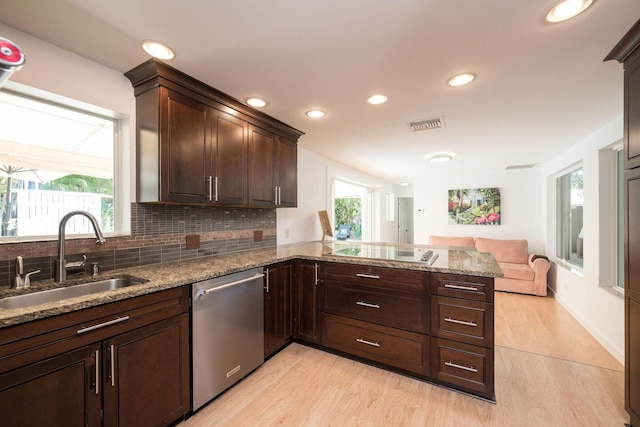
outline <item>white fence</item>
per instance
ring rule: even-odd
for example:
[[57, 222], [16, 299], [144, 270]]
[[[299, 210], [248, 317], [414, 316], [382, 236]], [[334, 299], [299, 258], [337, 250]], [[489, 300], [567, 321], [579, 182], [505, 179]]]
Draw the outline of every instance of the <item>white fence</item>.
[[[102, 225], [101, 207], [103, 198], [108, 196], [90, 193], [52, 191], [42, 190], [22, 190], [11, 190], [16, 195], [14, 212], [18, 215], [12, 220], [17, 228], [16, 236], [34, 236], [57, 235], [60, 220], [66, 213], [77, 210], [84, 210], [95, 216], [98, 223]], [[65, 229], [67, 234], [93, 234], [93, 229], [89, 221], [85, 216], [77, 215], [69, 219]]]

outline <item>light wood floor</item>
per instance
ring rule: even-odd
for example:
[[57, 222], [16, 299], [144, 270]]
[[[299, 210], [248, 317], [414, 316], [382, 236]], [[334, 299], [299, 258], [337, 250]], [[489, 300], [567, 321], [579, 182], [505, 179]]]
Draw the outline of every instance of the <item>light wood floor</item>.
[[224, 426], [441, 426], [462, 427], [485, 426], [518, 426], [553, 427], [620, 426], [629, 421], [624, 408], [624, 388], [623, 367], [603, 348], [551, 297], [545, 298], [497, 292], [495, 305], [496, 331], [495, 372], [497, 405], [420, 381], [297, 344], [288, 346], [252, 374], [180, 425], [181, 427]]

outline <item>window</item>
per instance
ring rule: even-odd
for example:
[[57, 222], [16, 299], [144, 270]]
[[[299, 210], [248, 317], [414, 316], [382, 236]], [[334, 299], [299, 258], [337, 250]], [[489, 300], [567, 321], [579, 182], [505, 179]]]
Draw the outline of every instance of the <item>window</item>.
[[354, 240], [371, 241], [372, 225], [371, 214], [372, 216], [372, 195], [370, 189], [364, 186], [336, 179], [333, 182], [334, 225], [336, 229], [336, 233], [340, 231], [341, 227], [346, 231], [348, 239]]
[[581, 269], [583, 265], [583, 249], [584, 245], [583, 218], [583, 170], [581, 167], [572, 170], [556, 179], [557, 211], [556, 248], [556, 255], [560, 260], [569, 265]]
[[[123, 230], [114, 177], [114, 159], [118, 159], [118, 148], [123, 148], [123, 144], [118, 144], [121, 124], [115, 113], [99, 114], [89, 108], [78, 108], [3, 89], [0, 93], [0, 115], [3, 119], [3, 124], [0, 128], [0, 212], [1, 216], [0, 241], [18, 240], [25, 241], [51, 236], [57, 236], [59, 221], [67, 213], [74, 210], [83, 210], [92, 213], [99, 222], [104, 234], [112, 234]], [[67, 235], [93, 233], [89, 223], [82, 215], [71, 218], [67, 230]]]

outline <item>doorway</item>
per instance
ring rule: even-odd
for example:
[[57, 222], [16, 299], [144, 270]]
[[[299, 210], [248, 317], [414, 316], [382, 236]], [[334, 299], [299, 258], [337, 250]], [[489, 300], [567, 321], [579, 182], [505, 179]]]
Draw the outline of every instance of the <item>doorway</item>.
[[398, 199], [398, 243], [414, 243], [414, 228], [413, 205], [413, 197], [403, 197]]

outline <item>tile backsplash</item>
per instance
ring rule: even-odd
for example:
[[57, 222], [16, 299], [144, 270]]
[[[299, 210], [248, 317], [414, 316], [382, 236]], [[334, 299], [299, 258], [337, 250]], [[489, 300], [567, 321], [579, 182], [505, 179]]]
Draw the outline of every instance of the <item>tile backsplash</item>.
[[[65, 247], [67, 261], [81, 260], [84, 253], [87, 257], [86, 272], [93, 262], [98, 262], [102, 271], [152, 264], [156, 264], [276, 246], [276, 209], [208, 207], [133, 203], [131, 207], [131, 235], [122, 237], [108, 237], [106, 245], [95, 245], [95, 239], [71, 239], [68, 235]], [[0, 287], [8, 287], [15, 274], [15, 257], [23, 256], [25, 273], [36, 270], [42, 271], [32, 276], [32, 280], [42, 280], [53, 277], [53, 268], [57, 253], [57, 241], [0, 244]], [[187, 249], [186, 237], [190, 235], [198, 235], [200, 243], [198, 249]], [[263, 239], [256, 239], [254, 234], [261, 234]]]

